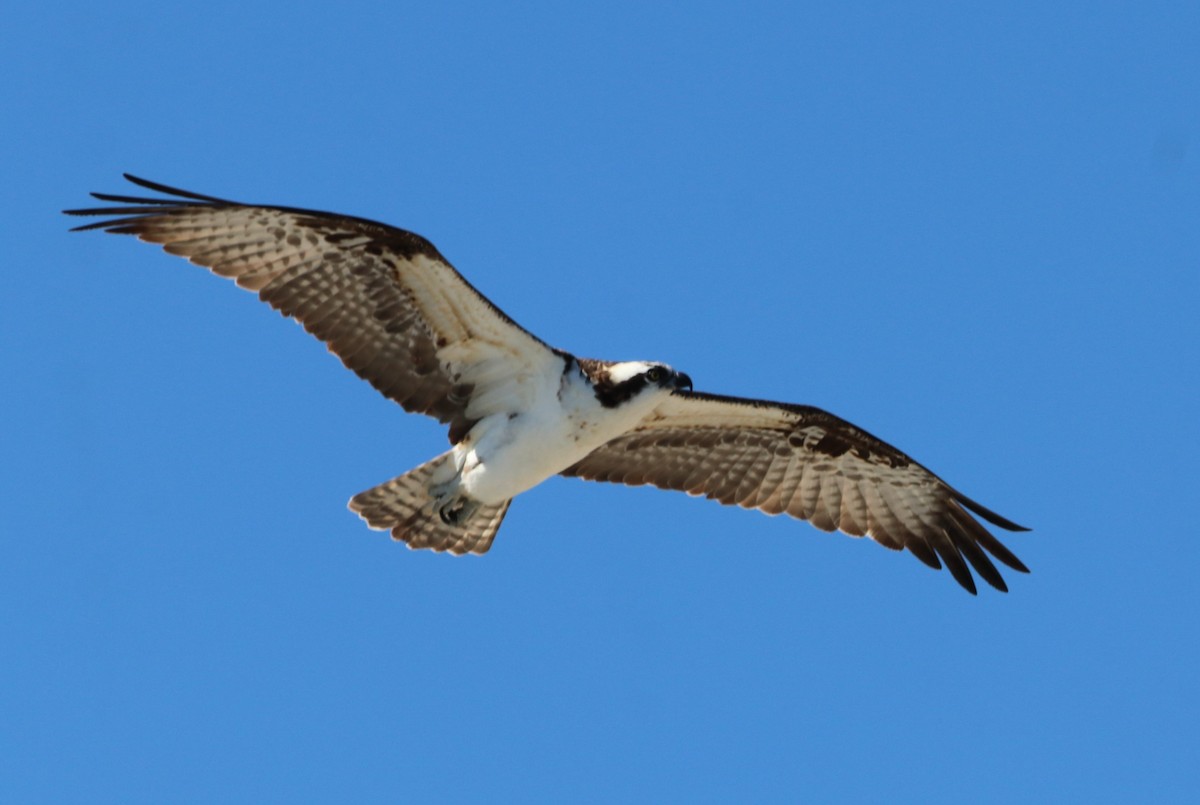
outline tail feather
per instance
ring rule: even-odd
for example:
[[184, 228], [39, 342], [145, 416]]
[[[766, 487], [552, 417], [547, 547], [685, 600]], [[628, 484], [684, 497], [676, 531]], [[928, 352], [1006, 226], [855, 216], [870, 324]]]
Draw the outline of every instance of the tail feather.
[[446, 453], [402, 475], [356, 495], [349, 502], [349, 508], [363, 518], [372, 529], [390, 530], [393, 539], [404, 542], [412, 549], [425, 548], [461, 555], [468, 553], [482, 554], [488, 551], [511, 502], [481, 505], [469, 519], [455, 524], [444, 523], [434, 507], [434, 500], [428, 491], [432, 485], [447, 480], [452, 471], [451, 456]]

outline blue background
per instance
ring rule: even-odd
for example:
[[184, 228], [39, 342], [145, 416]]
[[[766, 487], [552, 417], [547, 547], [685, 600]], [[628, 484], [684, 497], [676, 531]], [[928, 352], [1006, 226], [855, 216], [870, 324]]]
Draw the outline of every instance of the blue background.
[[[881, 801], [1182, 801], [1198, 788], [1196, 417], [1200, 401], [1200, 9], [1193, 3], [484, 4], [148, 3], [22, 5], [8, 9], [0, 52], [5, 250], [0, 280], [0, 451], [0, 797], [2, 801]], [[817, 404], [888, 439], [988, 506], [1036, 530], [1006, 540], [1034, 573], [1008, 575], [1012, 593], [965, 595], [949, 577], [871, 543], [667, 493], [554, 479], [517, 500], [491, 554], [467, 560], [405, 550], [346, 511], [347, 498], [444, 450], [443, 429], [383, 400], [303, 332], [230, 284], [131, 239], [69, 234], [60, 209], [88, 204], [86, 191], [128, 192], [121, 170], [214, 195], [340, 211], [391, 222], [428, 236], [485, 294], [546, 341], [586, 356], [663, 359], [691, 374], [700, 389]]]

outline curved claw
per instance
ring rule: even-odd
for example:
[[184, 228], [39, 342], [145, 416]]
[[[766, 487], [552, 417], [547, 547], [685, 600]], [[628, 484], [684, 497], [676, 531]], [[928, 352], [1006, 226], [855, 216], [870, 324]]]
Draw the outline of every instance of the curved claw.
[[480, 502], [463, 497], [451, 501], [439, 507], [438, 511], [440, 519], [447, 525], [456, 525], [468, 521], [480, 507]]

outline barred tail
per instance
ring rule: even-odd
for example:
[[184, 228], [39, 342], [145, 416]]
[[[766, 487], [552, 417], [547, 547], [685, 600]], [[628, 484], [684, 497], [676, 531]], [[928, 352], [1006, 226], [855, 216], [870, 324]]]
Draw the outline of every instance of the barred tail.
[[512, 500], [496, 504], [482, 504], [467, 520], [452, 524], [446, 524], [435, 510], [430, 488], [453, 477], [452, 455], [446, 453], [402, 475], [356, 495], [349, 501], [349, 508], [363, 518], [372, 529], [390, 530], [393, 539], [407, 543], [412, 549], [425, 548], [459, 555], [469, 553], [482, 554], [488, 551]]

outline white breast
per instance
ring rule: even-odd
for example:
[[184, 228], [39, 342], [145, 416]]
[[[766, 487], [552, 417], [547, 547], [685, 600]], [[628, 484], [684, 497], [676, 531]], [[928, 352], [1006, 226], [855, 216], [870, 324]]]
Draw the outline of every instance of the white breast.
[[615, 409], [604, 408], [596, 398], [591, 387], [577, 371], [535, 379], [532, 397], [524, 395], [533, 405], [523, 410], [497, 411], [481, 420], [454, 450], [461, 475], [461, 490], [474, 499], [487, 503], [499, 503], [529, 489], [577, 462], [601, 445], [635, 427], [668, 392], [653, 390]]

